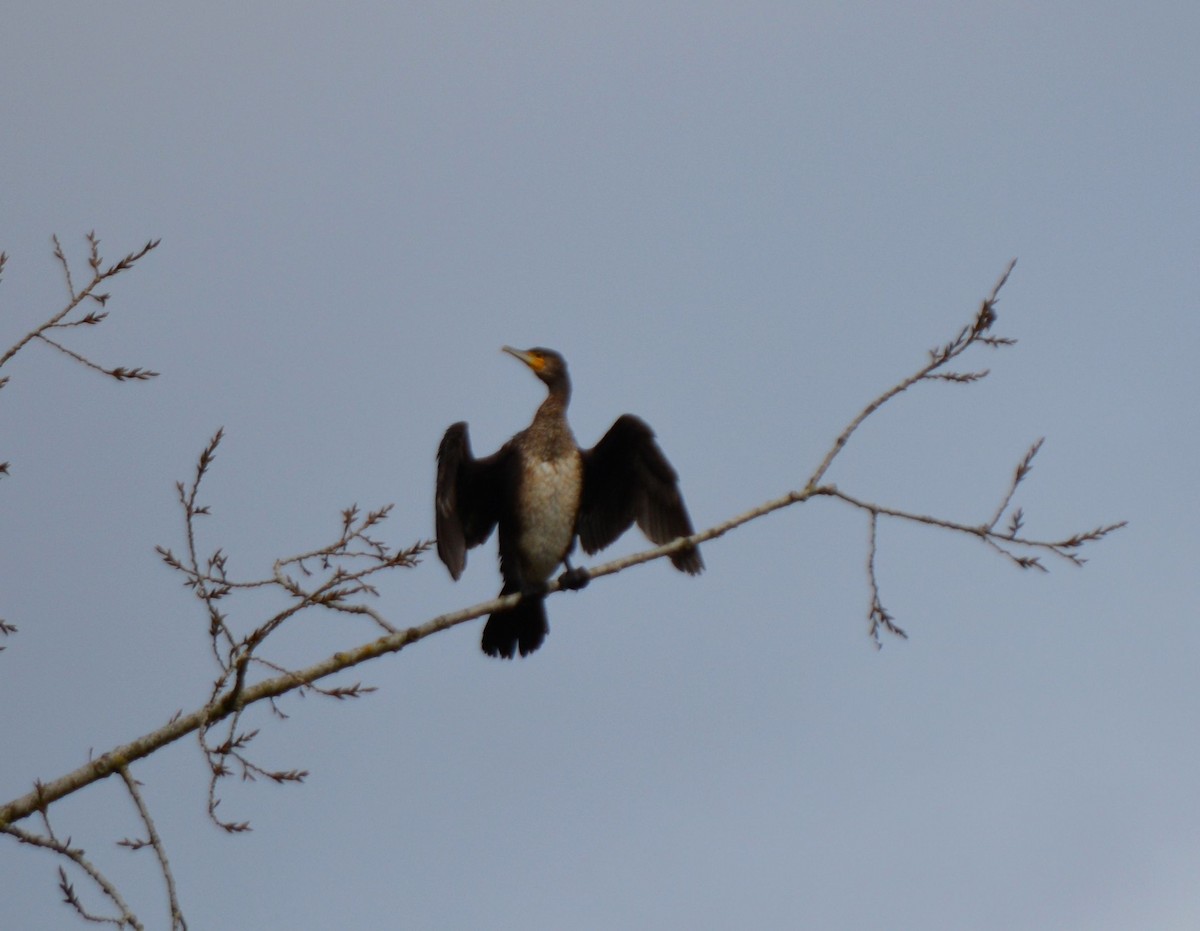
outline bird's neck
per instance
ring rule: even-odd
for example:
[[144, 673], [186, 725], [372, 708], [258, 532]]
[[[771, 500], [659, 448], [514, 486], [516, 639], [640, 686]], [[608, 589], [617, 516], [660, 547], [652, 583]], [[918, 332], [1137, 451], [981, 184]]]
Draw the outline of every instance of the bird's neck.
[[550, 418], [565, 418], [565, 413], [570, 399], [571, 387], [569, 382], [559, 381], [548, 387], [548, 394], [538, 409], [535, 419]]
[[548, 395], [538, 409], [528, 431], [533, 441], [533, 447], [541, 458], [549, 460], [559, 458], [578, 448], [565, 416], [570, 394], [570, 387], [561, 383], [552, 386]]

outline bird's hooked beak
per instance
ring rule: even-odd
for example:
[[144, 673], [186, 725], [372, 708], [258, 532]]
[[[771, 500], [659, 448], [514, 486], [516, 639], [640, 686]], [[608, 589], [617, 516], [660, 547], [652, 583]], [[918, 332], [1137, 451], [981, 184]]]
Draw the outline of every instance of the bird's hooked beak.
[[536, 373], [540, 373], [545, 367], [545, 360], [540, 353], [534, 353], [516, 349], [507, 345], [502, 347], [502, 351], [513, 356], [525, 364]]

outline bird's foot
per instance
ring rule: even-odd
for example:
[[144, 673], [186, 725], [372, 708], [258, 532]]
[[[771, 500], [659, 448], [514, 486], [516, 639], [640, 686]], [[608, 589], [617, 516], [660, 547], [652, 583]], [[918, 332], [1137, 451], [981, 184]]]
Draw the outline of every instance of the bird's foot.
[[578, 590], [584, 588], [590, 581], [591, 576], [587, 569], [580, 567], [573, 567], [568, 564], [568, 568], [558, 577], [558, 583], [561, 589], [566, 590]]

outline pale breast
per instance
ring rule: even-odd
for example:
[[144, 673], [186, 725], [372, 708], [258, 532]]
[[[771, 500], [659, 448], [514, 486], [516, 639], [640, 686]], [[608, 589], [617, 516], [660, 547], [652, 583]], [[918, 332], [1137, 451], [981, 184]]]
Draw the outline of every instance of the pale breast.
[[526, 464], [522, 482], [519, 507], [521, 528], [518, 543], [523, 575], [530, 582], [547, 580], [567, 554], [574, 537], [582, 483], [582, 461], [578, 451], [570, 455], [550, 460], [536, 460]]

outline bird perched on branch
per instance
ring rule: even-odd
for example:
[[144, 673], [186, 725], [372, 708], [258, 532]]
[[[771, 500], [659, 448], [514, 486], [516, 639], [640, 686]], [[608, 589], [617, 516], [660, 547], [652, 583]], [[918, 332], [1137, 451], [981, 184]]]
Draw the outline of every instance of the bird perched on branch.
[[[543, 348], [517, 350], [507, 346], [502, 349], [526, 364], [549, 389], [531, 424], [489, 457], [473, 457], [465, 421], [447, 429], [439, 447], [435, 503], [438, 554], [456, 581], [465, 569], [467, 550], [484, 542], [498, 524], [502, 595], [523, 594], [516, 607], [490, 615], [480, 644], [487, 655], [512, 658], [518, 650], [523, 657], [540, 647], [548, 631], [543, 601], [546, 583], [560, 564], [567, 566], [559, 581], [564, 588], [581, 588], [589, 580], [585, 569], [572, 567], [568, 559], [577, 538], [588, 555], [609, 545], [634, 523], [657, 545], [695, 532], [678, 488], [677, 475], [663, 454], [646, 422], [630, 414], [622, 415], [593, 449], [580, 450], [565, 416], [571, 389], [565, 361], [559, 353]], [[704, 568], [697, 548], [689, 546], [670, 555], [674, 567], [692, 575]]]

